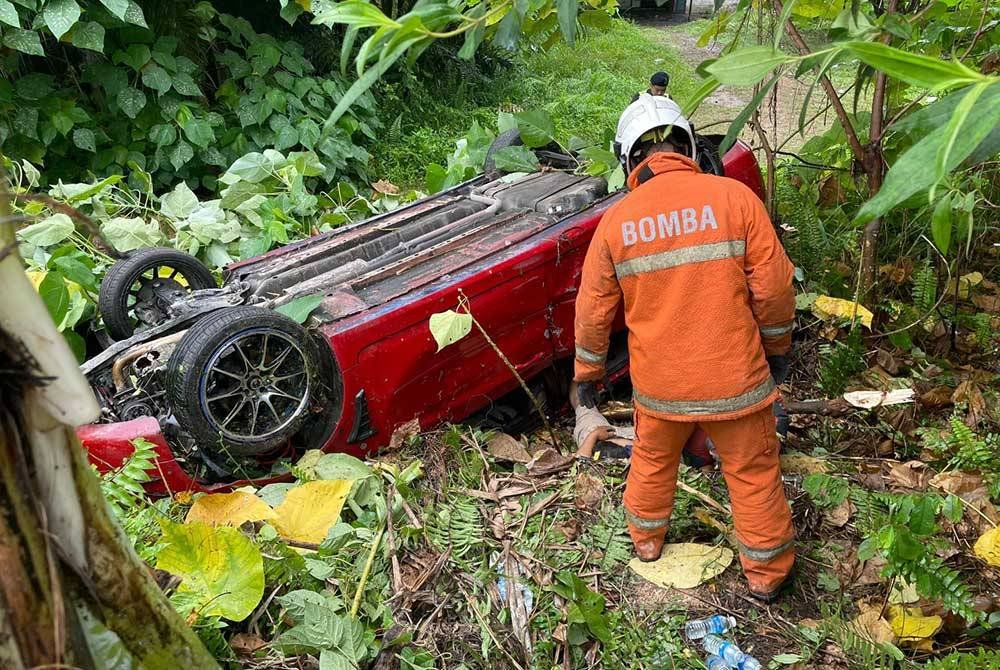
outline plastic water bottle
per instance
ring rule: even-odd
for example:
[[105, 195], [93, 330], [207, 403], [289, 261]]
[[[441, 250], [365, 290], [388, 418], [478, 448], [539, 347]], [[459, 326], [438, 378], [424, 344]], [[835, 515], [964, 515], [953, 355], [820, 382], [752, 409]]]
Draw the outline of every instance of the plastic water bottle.
[[720, 657], [716, 655], [710, 655], [706, 661], [707, 670], [730, 670], [729, 665]]
[[715, 634], [704, 637], [702, 644], [706, 652], [719, 657], [726, 663], [729, 668], [735, 668], [739, 670], [761, 670], [761, 664], [757, 659], [742, 652], [736, 644], [727, 641]]
[[734, 628], [736, 624], [735, 618], [731, 616], [715, 615], [705, 619], [689, 621], [685, 625], [685, 634], [689, 640], [695, 640], [703, 638], [707, 635], [712, 634], [723, 634]]

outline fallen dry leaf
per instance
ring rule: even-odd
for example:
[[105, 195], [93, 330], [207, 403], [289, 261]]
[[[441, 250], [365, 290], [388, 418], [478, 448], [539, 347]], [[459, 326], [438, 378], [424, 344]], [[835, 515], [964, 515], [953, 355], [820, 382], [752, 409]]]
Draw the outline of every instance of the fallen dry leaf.
[[930, 486], [951, 494], [959, 495], [972, 492], [984, 486], [984, 481], [982, 476], [970, 472], [955, 471], [951, 472], [943, 472], [936, 475], [928, 482]]
[[517, 463], [526, 464], [531, 461], [531, 456], [525, 447], [522, 443], [506, 433], [499, 432], [493, 434], [488, 441], [487, 446], [489, 453], [497, 459]]
[[863, 610], [851, 623], [850, 626], [857, 636], [874, 643], [894, 643], [896, 639], [895, 633], [890, 623], [881, 617], [878, 607]]
[[289, 490], [282, 504], [276, 508], [277, 518], [272, 522], [282, 537], [294, 541], [318, 544], [324, 541], [330, 528], [338, 521], [344, 503], [354, 483], [352, 480], [317, 480], [304, 483]]
[[1000, 566], [1000, 528], [993, 528], [981, 535], [974, 545], [974, 554], [992, 566]]
[[400, 191], [399, 187], [385, 180], [378, 180], [373, 183], [372, 187], [376, 192], [389, 195], [397, 195]]
[[253, 494], [240, 490], [229, 493], [221, 493], [202, 495], [196, 499], [189, 510], [185, 519], [185, 523], [202, 522], [213, 526], [226, 525], [240, 527], [243, 523], [275, 519], [277, 515], [273, 509], [265, 502]]
[[269, 644], [260, 637], [256, 635], [244, 633], [238, 633], [231, 638], [230, 645], [234, 652], [238, 655], [247, 656]]
[[562, 535], [569, 542], [575, 541], [582, 531], [580, 520], [574, 517], [554, 524], [553, 528]]
[[1000, 295], [990, 295], [974, 294], [972, 297], [973, 304], [980, 309], [985, 311], [995, 313], [1000, 312]]
[[806, 475], [819, 473], [823, 473], [827, 471], [826, 464], [821, 460], [817, 458], [803, 454], [789, 453], [780, 455], [781, 471], [785, 474], [795, 474]]
[[903, 488], [915, 490], [925, 490], [935, 473], [924, 463], [920, 461], [911, 461], [904, 463], [896, 463], [891, 466], [889, 474], [890, 481], [896, 486]]
[[970, 427], [974, 428], [979, 424], [986, 413], [986, 402], [981, 389], [978, 384], [971, 380], [965, 380], [956, 389], [952, 397], [954, 403], [966, 402], [968, 406], [967, 415], [965, 419], [965, 424]]
[[856, 317], [866, 328], [872, 328], [873, 313], [862, 305], [853, 301], [830, 297], [824, 295], [816, 298], [812, 305], [812, 312], [821, 319], [828, 319], [835, 318], [849, 321]]
[[882, 349], [878, 349], [876, 356], [876, 361], [889, 375], [895, 375], [899, 373], [900, 365], [891, 353]]
[[581, 472], [577, 477], [575, 483], [575, 496], [574, 505], [578, 510], [585, 511], [592, 511], [598, 508], [604, 498], [604, 485], [602, 479], [585, 472]]
[[856, 511], [849, 498], [845, 498], [841, 503], [830, 509], [824, 512], [824, 520], [829, 524], [835, 527], [840, 528], [847, 524], [852, 514]]
[[569, 455], [564, 455], [549, 446], [540, 451], [528, 462], [527, 467], [528, 474], [532, 476], [545, 476], [550, 475], [568, 468], [575, 460], [573, 456]]
[[634, 572], [657, 586], [680, 588], [693, 588], [720, 574], [731, 564], [734, 557], [733, 551], [725, 547], [704, 545], [692, 543], [665, 544], [662, 555], [657, 561], [646, 563], [634, 557], [628, 565]]
[[950, 387], [941, 385], [934, 388], [924, 393], [920, 397], [921, 404], [928, 408], [935, 409], [952, 405], [953, 403], [952, 396], [955, 390]]
[[420, 433], [421, 430], [418, 416], [411, 420], [395, 428], [391, 434], [390, 441], [386, 449], [389, 452], [394, 452], [404, 447], [409, 438]]

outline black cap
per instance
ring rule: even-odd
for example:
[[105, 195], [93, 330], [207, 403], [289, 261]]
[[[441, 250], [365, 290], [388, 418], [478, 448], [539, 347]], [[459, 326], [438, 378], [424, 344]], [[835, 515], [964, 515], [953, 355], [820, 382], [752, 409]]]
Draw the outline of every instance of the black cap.
[[661, 71], [653, 74], [650, 79], [650, 84], [653, 85], [667, 87], [669, 80], [669, 75], [665, 72]]

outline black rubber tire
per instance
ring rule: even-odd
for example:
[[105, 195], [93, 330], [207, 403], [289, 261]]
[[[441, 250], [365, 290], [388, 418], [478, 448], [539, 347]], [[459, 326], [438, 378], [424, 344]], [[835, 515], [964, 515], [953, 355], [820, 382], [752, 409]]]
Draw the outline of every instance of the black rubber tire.
[[[199, 447], [211, 453], [221, 453], [236, 456], [248, 456], [265, 454], [295, 435], [310, 416], [310, 410], [322, 394], [323, 384], [318, 378], [320, 369], [318, 348], [315, 341], [303, 327], [285, 316], [265, 308], [248, 306], [219, 309], [197, 321], [180, 340], [169, 358], [166, 368], [166, 394], [168, 405], [181, 427], [192, 436]], [[223, 434], [213, 423], [201, 403], [201, 384], [212, 358], [232, 338], [242, 332], [263, 329], [283, 333], [299, 345], [305, 362], [308, 379], [308, 398], [298, 414], [278, 432], [256, 439], [233, 439]]]
[[130, 318], [127, 301], [130, 289], [142, 273], [157, 266], [169, 267], [178, 270], [192, 290], [213, 288], [217, 286], [215, 279], [210, 270], [194, 257], [172, 248], [154, 247], [135, 250], [109, 268], [99, 289], [98, 308], [108, 333], [114, 341], [130, 338], [134, 333], [135, 327]]
[[483, 166], [483, 170], [486, 175], [492, 178], [499, 177], [502, 173], [496, 168], [495, 159], [495, 154], [501, 149], [512, 146], [522, 146], [523, 142], [518, 129], [514, 128], [501, 134], [492, 142], [485, 155]]

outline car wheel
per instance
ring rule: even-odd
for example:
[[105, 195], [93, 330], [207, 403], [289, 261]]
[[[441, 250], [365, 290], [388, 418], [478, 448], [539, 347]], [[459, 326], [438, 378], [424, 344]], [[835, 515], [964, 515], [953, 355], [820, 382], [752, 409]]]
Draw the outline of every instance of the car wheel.
[[109, 335], [115, 340], [127, 339], [133, 335], [137, 327], [156, 325], [168, 317], [166, 307], [172, 302], [187, 295], [192, 290], [216, 287], [216, 282], [211, 272], [194, 257], [171, 248], [144, 248], [133, 252], [109, 268], [99, 290], [98, 307]]
[[315, 343], [303, 327], [284, 316], [265, 308], [244, 306], [219, 310], [199, 320], [180, 340], [167, 362], [166, 387], [168, 403], [180, 426], [191, 435], [201, 449], [237, 456], [261, 455], [268, 452], [294, 435], [309, 416], [311, 406], [321, 387], [318, 378], [318, 355]]

